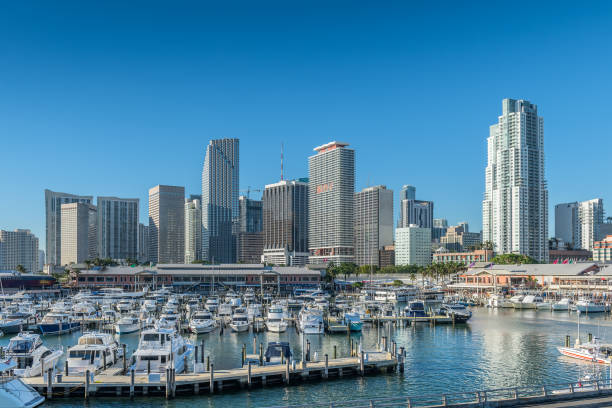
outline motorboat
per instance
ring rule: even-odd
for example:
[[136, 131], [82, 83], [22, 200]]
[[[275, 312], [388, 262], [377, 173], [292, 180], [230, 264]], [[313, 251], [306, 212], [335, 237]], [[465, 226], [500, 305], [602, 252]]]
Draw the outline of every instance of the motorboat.
[[39, 329], [43, 335], [52, 334], [61, 334], [70, 332], [78, 329], [81, 325], [80, 321], [75, 320], [73, 316], [65, 312], [57, 312], [51, 311], [44, 316], [40, 324], [38, 325]]
[[149, 372], [160, 373], [164, 372], [168, 368], [174, 368], [178, 374], [185, 370], [185, 357], [190, 355], [193, 349], [193, 345], [187, 341], [173, 329], [163, 328], [155, 328], [142, 331], [138, 347], [133, 355], [135, 359], [134, 369], [137, 374], [146, 374]]
[[571, 306], [571, 300], [568, 298], [563, 298], [560, 300], [552, 304], [552, 310], [555, 311], [569, 311]]
[[143, 304], [141, 310], [143, 310], [149, 313], [154, 313], [157, 309], [157, 305], [155, 301], [155, 300], [150, 299], [146, 299]]
[[213, 296], [214, 297], [209, 297], [206, 301], [205, 306], [209, 311], [214, 313], [215, 312], [218, 310], [219, 306], [219, 300], [218, 298]]
[[255, 301], [255, 294], [253, 289], [251, 288], [250, 288], [246, 290], [243, 296], [244, 301], [248, 304], [249, 304]]
[[122, 334], [126, 334], [135, 332], [141, 329], [141, 320], [137, 315], [131, 314], [133, 315], [124, 316], [119, 319], [114, 326], [115, 332], [120, 335]]
[[538, 305], [544, 302], [542, 297], [537, 295], [526, 295], [521, 302], [518, 302], [514, 303], [514, 308], [517, 309], [537, 309]]
[[588, 298], [581, 298], [575, 305], [577, 311], [584, 313], [599, 313], [607, 311], [607, 305], [602, 302], [598, 302]]
[[0, 360], [0, 407], [7, 408], [33, 408], [42, 404], [45, 400], [34, 388], [26, 384], [12, 372], [18, 367], [16, 361], [10, 359]]
[[300, 312], [298, 318], [299, 328], [302, 333], [307, 334], [323, 334], [324, 330], [323, 312], [320, 309], [311, 307], [304, 307]]
[[14, 315], [9, 313], [2, 313], [0, 316], [0, 331], [6, 334], [9, 333], [19, 333], [25, 327], [27, 327], [27, 322], [23, 317]]
[[69, 374], [83, 374], [88, 370], [92, 373], [98, 372], [116, 363], [122, 357], [123, 351], [112, 334], [99, 332], [85, 332], [78, 340], [77, 345], [73, 346], [68, 349], [67, 358]]
[[243, 332], [248, 331], [249, 327], [249, 323], [248, 316], [243, 308], [237, 308], [235, 312], [232, 317], [231, 321], [229, 325], [232, 330], [236, 332]]
[[290, 349], [290, 344], [287, 342], [269, 342], [266, 351], [264, 355], [265, 361], [265, 365], [271, 365], [284, 364], [288, 359], [290, 360], [292, 356], [292, 353]]
[[180, 317], [177, 313], [162, 313], [159, 318], [155, 324], [156, 327], [159, 328], [176, 329], [178, 325]]
[[284, 312], [282, 306], [278, 304], [272, 304], [268, 310], [265, 322], [266, 327], [268, 331], [275, 333], [280, 333], [286, 330], [288, 325], [284, 317]]
[[72, 308], [73, 313], [72, 313], [76, 320], [83, 321], [88, 321], [97, 318], [98, 314], [96, 308], [91, 304], [87, 302], [82, 302], [75, 304]]
[[18, 363], [14, 371], [16, 376], [23, 377], [27, 377], [40, 376], [49, 369], [53, 369], [59, 359], [63, 354], [62, 349], [52, 350], [45, 346], [38, 334], [27, 332], [23, 332], [12, 338], [11, 338], [4, 354]]
[[406, 316], [413, 318], [427, 318], [428, 315], [425, 309], [425, 305], [423, 301], [419, 300], [415, 300], [408, 303], [404, 310]]
[[599, 339], [597, 337], [593, 337], [592, 341], [583, 344], [577, 339], [574, 347], [557, 347], [558, 351], [563, 355], [572, 358], [591, 362], [599, 364], [611, 364], [612, 345], [605, 344], [601, 344]]
[[210, 311], [204, 310], [200, 310], [193, 313], [189, 322], [189, 329], [195, 334], [199, 334], [208, 333], [215, 329], [217, 326], [216, 322], [213, 317]]
[[452, 304], [443, 304], [440, 310], [440, 313], [445, 316], [452, 318], [455, 323], [464, 323], [468, 321], [472, 317], [472, 313], [465, 305], [458, 303], [454, 303]]
[[116, 305], [116, 309], [119, 313], [123, 314], [132, 311], [133, 307], [133, 305], [132, 301], [127, 299], [124, 299], [119, 301]]
[[359, 314], [360, 313], [346, 311], [344, 314], [344, 319], [348, 325], [351, 332], [352, 331], [362, 331], [362, 327], [363, 323]]
[[225, 324], [229, 324], [231, 322], [232, 318], [233, 310], [231, 304], [227, 303], [225, 303], [218, 306], [217, 316], [221, 321], [221, 322]]
[[[510, 302], [512, 303], [512, 307], [515, 308], [519, 308], [521, 307], [520, 303], [521, 304], [525, 296], [521, 294], [517, 295], [515, 295], [510, 298]], [[520, 306], [517, 306], [515, 305], [519, 305]]]
[[232, 308], [234, 308], [242, 306], [242, 300], [239, 295], [236, 294], [236, 293], [230, 292], [226, 294], [226, 302], [230, 304]]

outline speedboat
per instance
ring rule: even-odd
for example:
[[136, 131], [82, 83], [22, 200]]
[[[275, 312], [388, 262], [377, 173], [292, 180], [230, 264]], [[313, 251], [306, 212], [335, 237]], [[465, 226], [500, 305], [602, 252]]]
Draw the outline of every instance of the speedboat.
[[40, 324], [38, 325], [39, 329], [43, 335], [50, 334], [61, 334], [73, 331], [80, 327], [80, 322], [75, 320], [72, 316], [65, 312], [57, 312], [51, 311], [44, 316]]
[[350, 331], [361, 331], [363, 323], [362, 322], [359, 314], [355, 312], [350, 312], [348, 311], [344, 313], [344, 319], [347, 324], [348, 324]]
[[543, 302], [543, 300], [540, 296], [532, 295], [526, 295], [522, 301], [514, 303], [514, 308], [517, 309], [536, 309], [538, 304]]
[[299, 325], [299, 329], [305, 334], [323, 334], [324, 330], [323, 311], [317, 308], [305, 307], [300, 312], [298, 318]]
[[288, 360], [286, 359], [291, 359], [292, 355], [290, 348], [290, 344], [287, 342], [269, 342], [266, 351], [264, 355], [266, 365], [272, 365], [283, 364]]
[[54, 368], [57, 362], [64, 352], [60, 349], [56, 350], [52, 350], [46, 347], [41, 340], [40, 335], [28, 332], [23, 332], [10, 339], [5, 355], [17, 362], [17, 366], [14, 371], [17, 376], [22, 377], [32, 377], [42, 375], [43, 371]]
[[232, 319], [229, 325], [232, 330], [236, 332], [243, 332], [248, 331], [249, 325], [248, 316], [243, 308], [237, 308], [235, 312], [232, 317]]
[[521, 308], [521, 304], [525, 296], [523, 295], [515, 295], [510, 298], [510, 302], [512, 303], [512, 307], [517, 309], [520, 308]]
[[7, 359], [0, 361], [0, 406], [8, 408], [33, 408], [41, 404], [46, 400], [32, 387], [24, 383], [16, 376], [11, 373], [17, 368], [17, 363], [13, 360]]
[[280, 333], [286, 330], [288, 325], [284, 318], [284, 312], [281, 305], [277, 304], [272, 304], [269, 309], [267, 315], [265, 323], [267, 330], [274, 333]]
[[571, 300], [568, 298], [563, 298], [557, 302], [552, 304], [552, 310], [555, 311], [569, 311], [571, 306]]
[[575, 304], [576, 310], [585, 313], [597, 313], [606, 312], [607, 308], [606, 304], [602, 302], [598, 302], [591, 299], [586, 298], [582, 298]]
[[133, 355], [135, 359], [134, 369], [137, 374], [145, 374], [149, 372], [161, 373], [165, 372], [166, 368], [174, 368], [178, 374], [185, 370], [185, 357], [190, 355], [193, 349], [193, 345], [187, 341], [173, 329], [161, 328], [142, 330], [138, 347]]
[[116, 363], [122, 355], [123, 351], [119, 346], [112, 334], [97, 332], [85, 332], [78, 340], [78, 344], [69, 348], [67, 358], [69, 374], [80, 374], [85, 373], [88, 369], [92, 374], [102, 370]]
[[130, 316], [125, 316], [120, 318], [114, 325], [115, 331], [118, 335], [132, 333], [137, 331], [141, 329], [141, 320], [138, 316], [132, 315], [128, 315]]
[[440, 311], [442, 315], [453, 318], [455, 323], [464, 323], [472, 317], [472, 312], [463, 305], [464, 304], [455, 303], [453, 304], [446, 304], [442, 305]]
[[194, 312], [189, 322], [189, 327], [191, 331], [195, 334], [201, 334], [210, 332], [216, 328], [216, 323], [212, 315], [209, 311], [203, 310]]
[[428, 316], [425, 310], [425, 306], [423, 301], [415, 300], [408, 303], [404, 310], [407, 317], [416, 318], [427, 318]]

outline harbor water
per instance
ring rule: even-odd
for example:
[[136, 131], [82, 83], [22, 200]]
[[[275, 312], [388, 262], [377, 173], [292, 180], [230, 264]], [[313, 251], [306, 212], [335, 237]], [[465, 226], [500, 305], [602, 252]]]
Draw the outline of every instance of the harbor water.
[[[339, 357], [349, 355], [351, 340], [362, 343], [364, 350], [375, 348], [379, 337], [391, 333], [391, 339], [406, 350], [407, 355], [404, 374], [397, 372], [361, 378], [350, 377], [322, 382], [303, 383], [286, 387], [274, 386], [227, 392], [211, 396], [178, 397], [169, 401], [158, 397], [138, 398], [133, 402], [126, 398], [91, 398], [87, 405], [91, 407], [165, 406], [170, 407], [189, 407], [196, 403], [200, 407], [262, 407], [294, 404], [325, 403], [331, 401], [387, 397], [405, 395], [425, 395], [527, 385], [576, 381], [581, 375], [594, 369], [591, 363], [586, 363], [560, 356], [555, 346], [563, 345], [566, 335], [570, 335], [573, 344], [577, 334], [577, 313], [524, 310], [475, 308], [469, 324], [432, 326], [425, 324], [387, 328], [366, 324], [362, 333], [307, 336], [311, 344], [311, 354], [317, 353], [322, 359], [325, 352], [331, 356], [335, 345]], [[248, 353], [252, 352], [253, 336], [257, 336], [257, 342], [290, 341], [295, 360], [301, 358], [302, 338], [292, 326], [284, 333], [234, 333], [229, 330], [198, 336], [187, 336], [199, 346], [205, 340], [205, 353], [218, 370], [239, 367], [241, 363], [241, 348], [246, 343]], [[587, 341], [587, 332], [599, 337], [604, 342], [612, 342], [612, 321], [608, 314], [581, 316], [580, 328], [582, 341]], [[81, 331], [61, 336], [44, 336], [46, 345], [62, 345], [65, 350], [76, 343]], [[43, 407], [85, 407], [85, 401], [78, 398], [58, 399], [44, 403]], [[120, 343], [127, 343], [129, 356], [138, 345], [138, 333], [121, 336]], [[603, 379], [608, 377], [608, 367], [598, 366]], [[7, 345], [10, 335], [0, 338], [0, 345]]]

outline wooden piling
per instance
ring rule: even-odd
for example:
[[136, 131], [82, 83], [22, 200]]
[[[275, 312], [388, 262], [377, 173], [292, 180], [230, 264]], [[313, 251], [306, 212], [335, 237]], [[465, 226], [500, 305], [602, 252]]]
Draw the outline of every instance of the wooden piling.
[[207, 356], [206, 359], [206, 371], [210, 371], [210, 356]]
[[168, 368], [166, 368], [166, 372], [165, 391], [165, 396], [167, 400], [169, 399], [171, 394], [170, 387], [170, 369]]
[[134, 397], [134, 391], [135, 377], [135, 373], [134, 369], [131, 370], [130, 387], [130, 398], [133, 399]]
[[173, 368], [171, 370], [171, 382], [172, 398], [175, 398], [176, 394], [176, 370], [177, 369]]
[[285, 384], [288, 385], [289, 385], [290, 381], [290, 358], [286, 358], [285, 371]]
[[363, 376], [365, 373], [365, 368], [364, 355], [364, 351], [362, 350], [360, 354], [360, 360], [359, 358], [360, 368], [360, 374]]
[[53, 371], [50, 367], [47, 371], [47, 399], [52, 399], [52, 377]]
[[246, 357], [246, 344], [243, 344], [242, 347], [241, 356], [242, 364], [241, 362], [241, 367], [245, 365]]
[[337, 357], [337, 347], [338, 346], [334, 345], [333, 350], [333, 358], [336, 359]]
[[263, 366], [264, 364], [264, 357], [263, 348], [263, 344], [260, 344], [259, 357], [260, 362], [260, 366]]
[[69, 374], [69, 364], [67, 359], [65, 362], [65, 376], [67, 377]]
[[248, 361], [247, 382], [247, 384], [249, 388], [251, 387], [252, 383], [252, 362], [250, 361]]
[[204, 354], [205, 350], [204, 345], [205, 344], [203, 339], [202, 338], [201, 345], [201, 361], [202, 365], [204, 362]]
[[86, 374], [85, 382], [84, 397], [86, 401], [89, 399], [89, 393], [90, 375], [90, 371], [88, 370], [86, 370], [85, 376]]
[[214, 393], [214, 364], [211, 364], [210, 367], [210, 386], [209, 384], [210, 393]]
[[122, 344], [123, 358], [123, 375], [126, 375], [127, 373], [127, 358], [126, 347], [126, 343]]
[[328, 354], [325, 354], [325, 366], [323, 376], [324, 379], [327, 379], [329, 371], [328, 372], [329, 365], [329, 361]]

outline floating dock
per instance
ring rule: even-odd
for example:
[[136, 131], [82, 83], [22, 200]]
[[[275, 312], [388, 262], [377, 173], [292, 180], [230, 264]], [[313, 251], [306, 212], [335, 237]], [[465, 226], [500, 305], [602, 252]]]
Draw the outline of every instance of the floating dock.
[[30, 385], [49, 399], [55, 398], [80, 396], [86, 399], [96, 396], [163, 396], [170, 398], [179, 395], [209, 394], [255, 386], [282, 385], [290, 385], [306, 381], [321, 381], [350, 376], [360, 376], [403, 369], [403, 353], [395, 356], [393, 352], [361, 352], [360, 356], [332, 359], [325, 355], [322, 361], [299, 363], [291, 363], [287, 359], [285, 364], [258, 366], [250, 364], [246, 367], [226, 370], [215, 370], [214, 364], [210, 364], [209, 370], [203, 372], [176, 374], [169, 370], [162, 374], [136, 374], [129, 370], [127, 374], [115, 367], [93, 376], [62, 376], [58, 371], [54, 379], [50, 369], [44, 377], [23, 378], [24, 382]]

